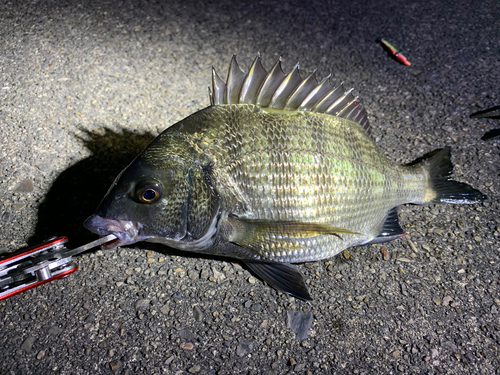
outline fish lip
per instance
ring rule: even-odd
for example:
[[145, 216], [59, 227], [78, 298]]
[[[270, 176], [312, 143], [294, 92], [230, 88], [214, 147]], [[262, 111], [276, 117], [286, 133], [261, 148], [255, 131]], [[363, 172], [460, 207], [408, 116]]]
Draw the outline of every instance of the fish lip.
[[105, 217], [95, 214], [87, 219], [83, 224], [88, 230], [101, 236], [105, 236], [111, 234], [115, 235], [117, 239], [105, 243], [101, 245], [101, 249], [105, 250], [112, 249], [122, 246], [132, 244], [145, 239], [141, 234], [142, 225], [139, 222], [116, 219]]

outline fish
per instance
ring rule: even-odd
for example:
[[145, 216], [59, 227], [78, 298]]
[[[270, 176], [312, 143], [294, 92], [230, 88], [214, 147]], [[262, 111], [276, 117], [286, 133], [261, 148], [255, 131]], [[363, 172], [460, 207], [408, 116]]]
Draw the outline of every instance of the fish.
[[259, 53], [246, 73], [233, 55], [225, 83], [212, 66], [212, 87], [209, 106], [198, 111], [163, 131], [118, 175], [97, 209], [84, 223], [85, 228], [101, 236], [113, 234], [118, 238], [101, 246], [105, 250], [144, 241], [163, 244], [179, 250], [233, 258], [242, 262], [259, 277], [275, 289], [306, 301], [312, 300], [302, 275], [295, 264], [331, 258], [346, 248], [395, 240], [405, 234], [398, 222], [397, 207], [403, 204], [451, 203], [468, 204], [483, 202], [487, 197], [467, 184], [451, 180], [452, 167], [449, 148], [442, 149], [411, 165], [398, 165], [387, 159], [372, 139], [367, 112], [350, 90], [345, 90], [343, 84], [333, 87], [328, 76], [318, 82], [315, 71], [302, 79], [298, 63], [290, 73], [284, 74], [280, 58], [269, 71], [264, 68]]

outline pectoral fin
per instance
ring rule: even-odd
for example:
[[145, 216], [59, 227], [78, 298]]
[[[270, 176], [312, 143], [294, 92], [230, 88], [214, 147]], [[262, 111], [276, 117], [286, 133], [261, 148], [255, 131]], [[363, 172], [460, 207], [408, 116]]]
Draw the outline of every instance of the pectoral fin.
[[241, 218], [234, 215], [229, 215], [229, 221], [236, 230], [237, 233], [232, 241], [243, 246], [247, 243], [254, 245], [266, 236], [297, 238], [312, 237], [323, 234], [327, 234], [334, 235], [340, 238], [340, 234], [351, 234], [362, 235], [359, 233], [342, 228], [333, 226], [328, 224], [297, 221], [284, 221], [274, 220], [252, 219]]
[[245, 262], [246, 265], [262, 279], [266, 281], [272, 287], [280, 291], [291, 295], [297, 298], [307, 301], [311, 301], [313, 300], [308, 291], [302, 276], [300, 272], [291, 264], [287, 263], [269, 263]]

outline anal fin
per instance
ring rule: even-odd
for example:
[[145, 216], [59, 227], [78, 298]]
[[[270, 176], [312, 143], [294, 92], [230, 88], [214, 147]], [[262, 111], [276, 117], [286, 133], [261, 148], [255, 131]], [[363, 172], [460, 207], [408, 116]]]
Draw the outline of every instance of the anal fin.
[[374, 238], [370, 241], [364, 244], [366, 245], [387, 242], [394, 240], [406, 234], [400, 226], [398, 219], [397, 207], [395, 207], [389, 211], [382, 225], [380, 233]]
[[311, 301], [313, 300], [308, 291], [302, 276], [300, 272], [291, 264], [287, 263], [269, 263], [249, 262], [245, 262], [246, 265], [262, 279], [275, 289], [306, 301]]

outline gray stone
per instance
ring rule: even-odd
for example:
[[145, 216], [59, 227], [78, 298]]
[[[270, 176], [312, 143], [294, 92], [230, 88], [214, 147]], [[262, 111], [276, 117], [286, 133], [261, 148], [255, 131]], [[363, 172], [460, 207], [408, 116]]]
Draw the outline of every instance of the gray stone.
[[33, 187], [33, 182], [30, 180], [27, 179], [20, 181], [16, 186], [14, 190], [14, 191], [19, 192], [33, 192], [34, 186]]
[[141, 310], [149, 308], [150, 304], [150, 299], [138, 299], [136, 302], [135, 306], [136, 310]]
[[6, 211], [2, 214], [1, 219], [1, 220], [8, 223], [13, 221], [13, 220], [15, 216], [9, 211]]
[[57, 326], [53, 326], [49, 329], [48, 333], [51, 335], [55, 335], [56, 336], [63, 332], [63, 328]]
[[28, 336], [23, 342], [20, 348], [27, 352], [30, 352], [36, 339], [34, 336]]
[[198, 322], [202, 320], [204, 316], [204, 314], [200, 307], [197, 305], [196, 304], [193, 308], [193, 314], [195, 321], [199, 321]]
[[245, 356], [252, 352], [253, 348], [253, 342], [241, 341], [243, 342], [240, 342], [236, 349], [236, 354], [241, 357]]

